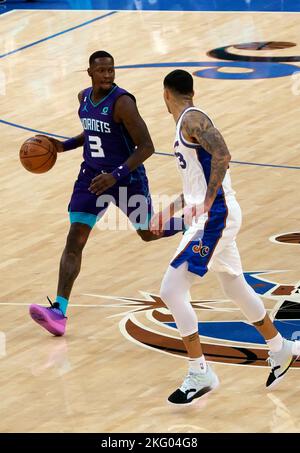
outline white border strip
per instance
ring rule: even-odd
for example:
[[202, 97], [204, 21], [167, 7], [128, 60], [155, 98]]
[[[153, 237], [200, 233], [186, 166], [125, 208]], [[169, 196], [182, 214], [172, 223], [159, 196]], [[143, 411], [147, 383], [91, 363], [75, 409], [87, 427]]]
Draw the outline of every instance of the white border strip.
[[66, 12], [66, 11], [73, 12], [71, 11], [78, 12], [91, 12], [108, 11], [127, 12], [140, 13], [169, 13], [167, 14], [174, 13], [198, 13], [205, 14], [203, 13], [216, 14], [276, 14], [300, 14], [300, 11], [216, 11], [212, 10], [208, 11], [204, 10], [138, 10], [122, 9], [122, 10], [111, 8], [113, 9], [44, 9], [40, 8], [36, 9], [27, 9], [23, 9], [13, 10], [14, 11], [50, 11], [61, 12], [59, 11]]

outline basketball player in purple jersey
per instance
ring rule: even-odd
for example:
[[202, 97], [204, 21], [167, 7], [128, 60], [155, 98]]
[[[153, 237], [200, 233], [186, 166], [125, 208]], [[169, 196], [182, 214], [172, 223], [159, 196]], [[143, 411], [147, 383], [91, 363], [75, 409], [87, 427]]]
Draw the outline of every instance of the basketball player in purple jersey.
[[[177, 223], [172, 219], [163, 233], [158, 236], [152, 233], [148, 227], [153, 211], [146, 173], [142, 163], [154, 153], [154, 147], [146, 125], [138, 111], [134, 96], [118, 86], [114, 82], [115, 77], [114, 60], [110, 54], [104, 51], [98, 51], [90, 55], [88, 73], [92, 80], [92, 87], [87, 88], [79, 93], [79, 115], [84, 131], [79, 135], [64, 142], [53, 139], [59, 153], [84, 146], [83, 155], [84, 159], [69, 204], [70, 229], [60, 263], [58, 287], [56, 301], [47, 308], [33, 303], [30, 307], [30, 314], [33, 319], [52, 334], [59, 336], [64, 335], [66, 324], [66, 311], [74, 282], [80, 271], [82, 251], [95, 224], [104, 214], [111, 201], [115, 204], [130, 218], [142, 240], [149, 241], [173, 235], [182, 230], [180, 218]], [[127, 203], [134, 195], [140, 204], [139, 209], [130, 206], [135, 203]]]

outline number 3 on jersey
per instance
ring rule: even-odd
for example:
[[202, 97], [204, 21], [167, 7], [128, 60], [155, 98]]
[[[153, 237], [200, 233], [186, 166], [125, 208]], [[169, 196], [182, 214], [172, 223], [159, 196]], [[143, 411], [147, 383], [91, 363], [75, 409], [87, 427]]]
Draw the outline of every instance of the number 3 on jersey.
[[91, 152], [91, 156], [94, 157], [105, 157], [104, 151], [101, 145], [102, 145], [102, 143], [100, 137], [96, 136], [89, 136], [89, 145]]
[[182, 169], [185, 169], [187, 166], [187, 164], [185, 160], [183, 155], [181, 153], [177, 152], [174, 153], [178, 160], [179, 160], [179, 164]]

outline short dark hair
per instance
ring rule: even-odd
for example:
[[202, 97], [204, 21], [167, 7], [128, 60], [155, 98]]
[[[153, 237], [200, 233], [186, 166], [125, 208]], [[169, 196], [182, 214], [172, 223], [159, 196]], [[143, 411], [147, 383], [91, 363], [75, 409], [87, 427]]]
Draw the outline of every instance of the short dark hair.
[[179, 94], [185, 95], [186, 94], [192, 94], [193, 92], [193, 78], [190, 73], [184, 70], [176, 69], [168, 74], [164, 79], [164, 87], [168, 88], [174, 91]]
[[101, 50], [93, 53], [89, 58], [89, 65], [91, 66], [94, 62], [96, 59], [101, 58], [111, 58], [114, 63], [114, 59], [112, 55], [105, 51]]

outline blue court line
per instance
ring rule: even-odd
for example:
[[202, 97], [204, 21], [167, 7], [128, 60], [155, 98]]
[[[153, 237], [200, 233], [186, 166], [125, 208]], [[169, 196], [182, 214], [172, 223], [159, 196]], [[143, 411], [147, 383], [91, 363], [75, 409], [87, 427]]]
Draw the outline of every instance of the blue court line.
[[[0, 119], [0, 123], [25, 130], [39, 134], [47, 135], [50, 136], [63, 139], [69, 139], [70, 137], [60, 135], [46, 132], [44, 131], [38, 130], [20, 125]], [[276, 168], [293, 169], [300, 170], [300, 166], [290, 166], [286, 165], [268, 164], [258, 163], [248, 162], [236, 161], [232, 160], [231, 163], [233, 163], [243, 165], [250, 165], [254, 166], [271, 167]], [[161, 152], [155, 151], [155, 154], [160, 155], [174, 157], [174, 154], [170, 153]]]
[[0, 123], [18, 128], [39, 134], [46, 135], [50, 136], [64, 139], [68, 139], [69, 137], [59, 135], [50, 133], [44, 131], [38, 130], [20, 125], [0, 119]]
[[51, 39], [64, 34], [92, 23], [96, 21], [100, 20], [117, 13], [117, 11], [113, 11], [106, 14], [95, 18], [65, 30], [49, 36], [45, 38], [39, 40], [16, 49], [1, 55], [0, 54], [0, 58], [3, 58], [7, 56], [21, 51], [25, 49], [33, 46]]
[[266, 167], [280, 168], [293, 169], [300, 169], [300, 166], [279, 165], [277, 164], [266, 164], [249, 162], [235, 161], [232, 160], [231, 163], [246, 165], [250, 165]]
[[[284, 168], [287, 169], [295, 169], [300, 170], [300, 166], [290, 166], [286, 165], [268, 164], [259, 163], [247, 162], [231, 160], [230, 163], [245, 165], [259, 166], [266, 167]], [[171, 153], [157, 152], [154, 153], [156, 154], [168, 156], [175, 156]]]

